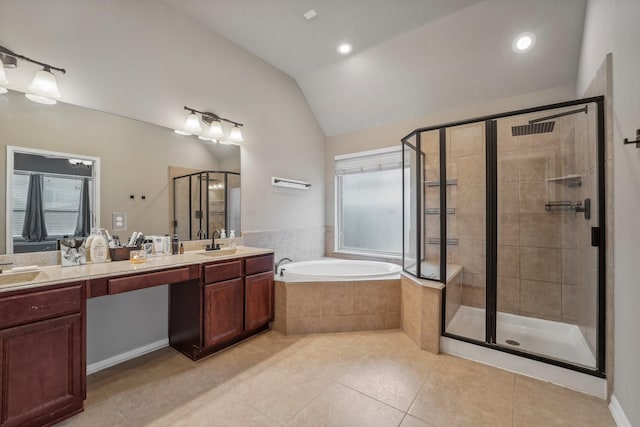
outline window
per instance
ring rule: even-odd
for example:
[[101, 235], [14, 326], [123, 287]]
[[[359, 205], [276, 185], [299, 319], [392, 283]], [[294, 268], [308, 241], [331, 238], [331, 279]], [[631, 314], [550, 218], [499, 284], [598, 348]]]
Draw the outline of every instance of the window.
[[[83, 177], [72, 177], [54, 176], [43, 174], [43, 200], [45, 219], [48, 236], [54, 236], [73, 235], [76, 228]], [[12, 222], [12, 234], [14, 238], [21, 239], [25, 213], [29, 179], [29, 173], [14, 173], [13, 182], [12, 205], [13, 209]]]
[[400, 148], [377, 150], [335, 157], [336, 189], [336, 232], [335, 247], [336, 251], [393, 256], [402, 256], [402, 161]]

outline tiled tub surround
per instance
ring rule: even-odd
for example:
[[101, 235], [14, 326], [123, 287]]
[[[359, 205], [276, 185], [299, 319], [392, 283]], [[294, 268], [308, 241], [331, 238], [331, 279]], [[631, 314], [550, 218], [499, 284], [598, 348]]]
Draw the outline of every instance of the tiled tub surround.
[[275, 284], [275, 317], [273, 329], [287, 335], [330, 332], [341, 332], [363, 330], [396, 329], [400, 327], [400, 279], [327, 281], [315, 279], [306, 282], [292, 281], [284, 281], [277, 277]]
[[285, 257], [291, 258], [295, 261], [318, 259], [325, 255], [325, 227], [285, 230], [249, 231], [243, 231], [242, 236], [244, 240], [244, 244], [248, 246], [262, 248], [268, 248], [274, 251], [276, 260]]

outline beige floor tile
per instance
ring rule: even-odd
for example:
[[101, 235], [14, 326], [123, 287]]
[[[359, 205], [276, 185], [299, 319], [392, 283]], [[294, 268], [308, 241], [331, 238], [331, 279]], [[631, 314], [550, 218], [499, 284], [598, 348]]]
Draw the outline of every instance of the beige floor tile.
[[262, 414], [248, 405], [237, 400], [234, 396], [226, 395], [195, 409], [188, 414], [184, 414], [182, 418], [173, 420], [170, 425], [177, 427], [208, 427], [212, 426], [219, 427], [275, 427], [280, 426]]
[[133, 427], [119, 410], [112, 400], [106, 400], [85, 408], [84, 412], [77, 415], [56, 425], [58, 427], [84, 427], [88, 426], [95, 427]]
[[345, 373], [338, 381], [344, 385], [398, 409], [406, 412], [413, 401], [423, 382], [433, 365], [430, 361], [421, 366], [417, 364], [397, 362], [384, 357], [377, 357], [369, 355], [351, 365]]
[[285, 425], [287, 426], [304, 427], [320, 426], [327, 427], [341, 427], [346, 426], [355, 427], [359, 426], [374, 427], [398, 426], [405, 414], [400, 411], [339, 384], [333, 384]]
[[399, 427], [433, 427], [433, 425], [425, 422], [424, 421], [407, 414], [403, 420]]
[[409, 414], [438, 426], [511, 426], [513, 415], [513, 394], [514, 374], [491, 367], [448, 355], [440, 355], [438, 362], [427, 378], [410, 409]]
[[514, 398], [515, 402], [514, 417], [525, 425], [543, 425], [536, 421], [535, 413], [539, 410], [539, 420], [549, 420], [549, 425], [569, 425], [592, 426], [616, 426], [607, 407], [606, 401], [549, 383], [522, 376], [517, 374], [515, 384]]

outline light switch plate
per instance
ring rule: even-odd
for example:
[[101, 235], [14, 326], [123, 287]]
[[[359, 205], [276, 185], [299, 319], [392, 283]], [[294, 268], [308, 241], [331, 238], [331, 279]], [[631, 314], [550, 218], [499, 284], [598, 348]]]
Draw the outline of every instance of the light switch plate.
[[112, 213], [112, 224], [111, 229], [112, 231], [116, 231], [127, 230], [127, 216], [126, 212], [118, 212], [116, 213]]

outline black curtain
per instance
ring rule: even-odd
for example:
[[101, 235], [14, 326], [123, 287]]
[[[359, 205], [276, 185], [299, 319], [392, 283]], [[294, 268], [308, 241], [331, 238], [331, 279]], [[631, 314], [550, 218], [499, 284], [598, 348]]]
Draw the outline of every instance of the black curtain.
[[43, 187], [43, 177], [39, 174], [31, 174], [29, 180], [26, 209], [22, 233], [22, 237], [28, 241], [44, 241], [47, 237], [47, 233], [44, 213], [42, 187]]
[[91, 224], [91, 215], [89, 193], [89, 182], [88, 178], [84, 178], [82, 183], [81, 194], [80, 192], [79, 211], [74, 236], [77, 237], [84, 237], [89, 236]]

